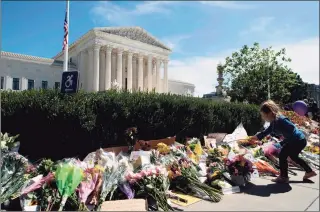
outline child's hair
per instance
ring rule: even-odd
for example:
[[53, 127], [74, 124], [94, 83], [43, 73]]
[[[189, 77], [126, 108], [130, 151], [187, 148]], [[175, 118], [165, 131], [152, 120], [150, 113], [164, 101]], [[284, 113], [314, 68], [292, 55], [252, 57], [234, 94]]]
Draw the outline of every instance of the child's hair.
[[260, 108], [260, 111], [266, 114], [267, 114], [271, 113], [275, 115], [276, 117], [280, 115], [281, 113], [280, 107], [273, 101], [272, 100], [268, 100], [264, 102], [263, 102]]

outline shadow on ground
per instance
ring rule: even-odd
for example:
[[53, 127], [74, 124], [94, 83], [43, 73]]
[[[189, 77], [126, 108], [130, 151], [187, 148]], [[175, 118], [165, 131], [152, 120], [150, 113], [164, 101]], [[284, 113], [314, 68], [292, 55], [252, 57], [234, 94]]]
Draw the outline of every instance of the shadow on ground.
[[286, 193], [292, 190], [292, 187], [288, 184], [276, 184], [276, 183], [264, 185], [257, 185], [250, 183], [249, 182], [246, 186], [241, 189], [241, 193], [242, 192], [245, 194], [253, 195], [255, 196], [268, 197], [272, 194], [275, 194]]

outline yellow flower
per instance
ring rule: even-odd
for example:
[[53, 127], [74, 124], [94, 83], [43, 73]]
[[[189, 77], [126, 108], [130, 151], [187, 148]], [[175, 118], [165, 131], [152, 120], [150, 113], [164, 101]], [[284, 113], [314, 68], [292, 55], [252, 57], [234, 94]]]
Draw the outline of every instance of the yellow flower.
[[200, 156], [201, 155], [203, 150], [202, 149], [200, 142], [198, 142], [195, 146], [194, 153], [198, 156]]
[[240, 166], [244, 167], [245, 165], [245, 161], [241, 161]]
[[94, 168], [102, 172], [104, 172], [105, 169], [103, 167], [99, 165], [95, 165], [95, 167]]
[[219, 175], [220, 173], [220, 171], [215, 171], [211, 176], [211, 177], [215, 177]]

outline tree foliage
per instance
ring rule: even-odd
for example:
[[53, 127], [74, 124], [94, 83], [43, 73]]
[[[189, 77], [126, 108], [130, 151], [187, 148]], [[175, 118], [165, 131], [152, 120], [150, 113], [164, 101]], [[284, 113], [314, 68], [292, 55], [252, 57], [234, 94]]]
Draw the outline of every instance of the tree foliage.
[[283, 103], [287, 103], [293, 101], [303, 98], [306, 92], [306, 87], [299, 75], [293, 72], [287, 65], [292, 60], [286, 56], [285, 48], [278, 51], [273, 50], [271, 46], [262, 50], [257, 42], [251, 47], [245, 46], [237, 52], [234, 52], [231, 57], [227, 57], [223, 68], [225, 77], [230, 80], [225, 84], [231, 88], [229, 94], [231, 97], [232, 101], [247, 101], [250, 103], [258, 104], [267, 99], [268, 97], [268, 77], [270, 82], [270, 88], [271, 98], [276, 101]]

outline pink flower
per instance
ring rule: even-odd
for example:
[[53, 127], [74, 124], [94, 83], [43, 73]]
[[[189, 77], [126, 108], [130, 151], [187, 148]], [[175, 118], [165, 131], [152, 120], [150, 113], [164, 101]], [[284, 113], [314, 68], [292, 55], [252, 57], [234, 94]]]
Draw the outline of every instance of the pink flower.
[[130, 178], [129, 183], [132, 184], [136, 183], [136, 180], [135, 179], [131, 179]]
[[148, 176], [148, 175], [147, 171], [144, 170], [140, 172], [142, 176], [143, 177]]
[[140, 173], [136, 173], [138, 174], [135, 174], [134, 178], [135, 180], [139, 180], [142, 179], [142, 175]]

